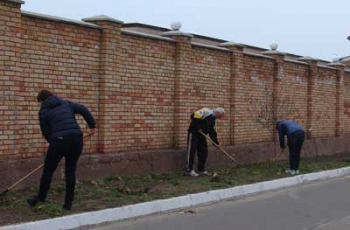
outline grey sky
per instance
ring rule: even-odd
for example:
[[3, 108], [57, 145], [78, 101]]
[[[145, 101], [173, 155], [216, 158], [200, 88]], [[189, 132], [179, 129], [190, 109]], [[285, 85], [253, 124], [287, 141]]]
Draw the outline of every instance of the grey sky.
[[137, 22], [169, 28], [171, 22], [177, 20], [182, 22], [182, 31], [199, 34], [266, 48], [274, 39], [279, 45], [279, 50], [300, 55], [306, 55], [322, 59], [331, 60], [335, 53], [340, 57], [350, 55], [350, 42], [345, 38], [350, 35], [350, 0], [266, 0], [262, 1], [256, 0], [178, 0], [174, 1], [160, 0], [43, 0], [27, 0], [22, 9], [36, 12], [80, 20], [81, 18], [104, 14], [126, 22]]

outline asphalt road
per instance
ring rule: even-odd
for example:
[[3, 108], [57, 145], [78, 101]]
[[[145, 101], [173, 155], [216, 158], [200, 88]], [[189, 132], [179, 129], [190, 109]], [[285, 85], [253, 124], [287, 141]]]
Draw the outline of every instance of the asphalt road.
[[197, 230], [305, 230], [350, 230], [350, 177], [343, 177], [327, 181], [316, 182], [278, 191], [270, 192], [254, 196], [219, 203], [198, 208], [192, 209], [194, 213], [188, 212], [176, 212], [160, 215], [151, 216], [138, 219], [112, 223], [85, 229], [94, 230], [188, 230], [196, 229]]

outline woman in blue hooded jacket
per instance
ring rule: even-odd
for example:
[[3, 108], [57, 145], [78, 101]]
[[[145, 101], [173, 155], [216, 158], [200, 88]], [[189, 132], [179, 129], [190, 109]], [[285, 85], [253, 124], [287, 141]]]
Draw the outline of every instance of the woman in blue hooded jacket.
[[288, 174], [294, 175], [299, 173], [300, 155], [303, 144], [305, 140], [305, 133], [301, 125], [300, 125], [294, 121], [290, 120], [282, 120], [277, 122], [276, 127], [277, 130], [279, 135], [280, 146], [282, 149], [286, 148], [285, 140], [285, 136], [287, 136], [289, 151], [289, 156], [290, 168], [285, 171]]
[[49, 147], [46, 156], [38, 195], [28, 199], [27, 201], [30, 206], [34, 206], [38, 204], [38, 202], [44, 202], [46, 198], [49, 189], [53, 174], [59, 163], [62, 158], [65, 157], [65, 168], [66, 188], [65, 201], [63, 207], [66, 210], [70, 210], [73, 202], [76, 179], [76, 171], [77, 163], [83, 149], [83, 134], [75, 118], [75, 114], [81, 114], [90, 128], [89, 134], [91, 135], [95, 133], [95, 121], [89, 110], [83, 105], [59, 98], [47, 90], [42, 90], [37, 97], [37, 101], [41, 103], [39, 114], [40, 127], [43, 135], [49, 144]]

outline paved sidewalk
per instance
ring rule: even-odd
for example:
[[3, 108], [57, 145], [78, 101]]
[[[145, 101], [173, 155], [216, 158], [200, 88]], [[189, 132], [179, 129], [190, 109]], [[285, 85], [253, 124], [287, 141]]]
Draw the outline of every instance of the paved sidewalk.
[[194, 209], [195, 213], [183, 213], [179, 212], [148, 217], [89, 228], [82, 229], [97, 230], [164, 230], [189, 230], [193, 229], [204, 230], [275, 230], [350, 230], [350, 177], [343, 177], [330, 180], [305, 184], [287, 189], [263, 194], [231, 201], [223, 202]]

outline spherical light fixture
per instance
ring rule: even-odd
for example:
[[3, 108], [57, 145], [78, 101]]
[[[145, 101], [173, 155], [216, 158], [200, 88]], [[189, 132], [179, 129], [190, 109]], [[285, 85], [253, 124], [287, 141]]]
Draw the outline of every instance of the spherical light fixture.
[[273, 50], [277, 50], [278, 46], [277, 42], [273, 41], [270, 45], [270, 49]]
[[177, 21], [171, 23], [171, 28], [172, 30], [176, 30], [176, 31], [180, 30], [182, 25], [181, 22]]

